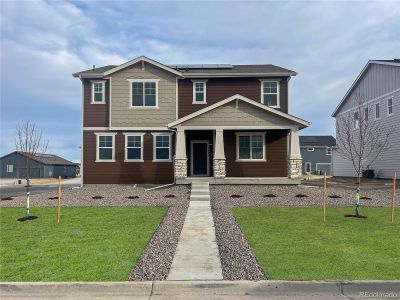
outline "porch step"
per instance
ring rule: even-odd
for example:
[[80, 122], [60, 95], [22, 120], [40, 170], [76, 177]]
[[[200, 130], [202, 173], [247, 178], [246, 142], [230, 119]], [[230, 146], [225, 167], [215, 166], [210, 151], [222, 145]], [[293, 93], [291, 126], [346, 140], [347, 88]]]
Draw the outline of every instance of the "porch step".
[[210, 201], [210, 196], [208, 195], [191, 195], [190, 197], [190, 201]]
[[210, 201], [209, 183], [207, 182], [193, 182], [192, 185], [191, 192], [190, 201]]

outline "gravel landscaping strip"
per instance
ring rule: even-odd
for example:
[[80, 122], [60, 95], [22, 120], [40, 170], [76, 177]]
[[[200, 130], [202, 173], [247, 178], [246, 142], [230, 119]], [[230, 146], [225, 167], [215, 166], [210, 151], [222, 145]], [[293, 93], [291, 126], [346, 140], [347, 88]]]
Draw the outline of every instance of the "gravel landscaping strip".
[[[312, 206], [321, 205], [322, 201], [322, 188], [318, 187], [296, 186], [244, 185], [210, 185], [210, 191], [211, 201], [216, 233], [216, 239], [218, 244], [224, 279], [231, 280], [261, 280], [267, 278], [268, 274], [264, 275], [263, 271], [231, 212], [232, 207], [298, 206]], [[391, 204], [391, 191], [387, 189], [378, 189], [361, 189], [361, 196], [365, 196], [371, 198], [371, 200], [361, 200], [361, 204], [367, 206], [384, 206], [389, 207]], [[335, 196], [338, 198], [328, 198], [327, 202], [329, 206], [354, 206], [355, 189], [335, 188], [328, 189], [328, 196]], [[300, 194], [308, 197], [295, 197]], [[270, 197], [263, 197], [266, 195]], [[399, 205], [399, 198], [397, 202]]]
[[[134, 187], [134, 185], [105, 185], [86, 185], [82, 188], [76, 189], [66, 189], [62, 191], [62, 206], [66, 207], [73, 206], [158, 206], [169, 207], [168, 212], [151, 239], [129, 277], [129, 280], [163, 280], [167, 277], [174, 255], [189, 204], [189, 200], [190, 190], [189, 186], [174, 186], [150, 191], [146, 191], [145, 187], [141, 186]], [[57, 206], [57, 192], [53, 192], [43, 193], [35, 195], [31, 195], [31, 210], [34, 214], [34, 207]], [[0, 206], [5, 207], [25, 207], [25, 196], [19, 196], [12, 200], [0, 201]], [[91, 199], [95, 196], [101, 196], [101, 199]], [[175, 197], [164, 197], [167, 195], [175, 195]], [[133, 199], [129, 199], [130, 195]]]

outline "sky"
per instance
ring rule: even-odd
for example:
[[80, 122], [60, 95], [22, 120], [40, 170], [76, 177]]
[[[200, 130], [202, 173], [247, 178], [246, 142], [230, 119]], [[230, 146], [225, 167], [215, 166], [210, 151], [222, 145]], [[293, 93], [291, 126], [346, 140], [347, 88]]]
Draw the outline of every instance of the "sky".
[[1, 4], [1, 78], [1, 124], [0, 156], [15, 150], [14, 140], [16, 123], [23, 120], [35, 122], [49, 140], [48, 153], [56, 154], [76, 162], [80, 161], [81, 101], [81, 87], [79, 79], [72, 77], [72, 73], [90, 68], [95, 65], [121, 64], [138, 56], [144, 55], [165, 64], [223, 63], [234, 64], [273, 64], [297, 71], [298, 75], [290, 80], [289, 113], [309, 121], [313, 124], [300, 134], [334, 134], [334, 120], [330, 117], [333, 111], [369, 59], [391, 59], [400, 57], [400, 1], [278, 1], [194, 1], [12, 1], [2, 0]]

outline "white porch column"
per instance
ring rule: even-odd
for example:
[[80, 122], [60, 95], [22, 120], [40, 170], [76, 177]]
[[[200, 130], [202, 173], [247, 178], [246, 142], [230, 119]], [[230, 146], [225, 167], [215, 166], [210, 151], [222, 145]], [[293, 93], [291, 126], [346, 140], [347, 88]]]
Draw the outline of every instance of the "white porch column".
[[226, 175], [225, 161], [226, 161], [224, 150], [224, 143], [223, 130], [221, 129], [217, 129], [215, 133], [214, 152], [213, 166], [214, 172], [214, 177], [217, 178], [224, 178]]
[[291, 178], [300, 178], [302, 174], [302, 159], [300, 150], [300, 146], [298, 129], [292, 129], [290, 133], [289, 153], [288, 164], [288, 177]]
[[185, 132], [183, 128], [179, 126], [177, 130], [176, 137], [175, 157], [174, 164], [175, 178], [177, 179], [186, 178], [187, 176], [187, 166], [186, 145]]

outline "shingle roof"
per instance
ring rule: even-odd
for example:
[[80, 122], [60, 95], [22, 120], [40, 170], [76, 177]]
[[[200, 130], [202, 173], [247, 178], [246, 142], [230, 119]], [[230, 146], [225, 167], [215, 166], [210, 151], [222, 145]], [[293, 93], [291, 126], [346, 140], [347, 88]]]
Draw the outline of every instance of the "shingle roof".
[[90, 69], [74, 73], [73, 76], [77, 77], [77, 76], [85, 74], [96, 74], [100, 75], [105, 72], [118, 66], [114, 65], [106, 65], [108, 66], [97, 67], [99, 68]]
[[335, 146], [336, 144], [336, 140], [333, 136], [329, 135], [325, 136], [300, 136], [300, 146]]
[[[39, 162], [43, 164], [50, 165], [78, 165], [78, 164], [65, 159], [56, 155], [50, 154], [37, 153], [33, 158], [34, 160]], [[16, 152], [24, 156], [26, 156], [26, 152]]]

